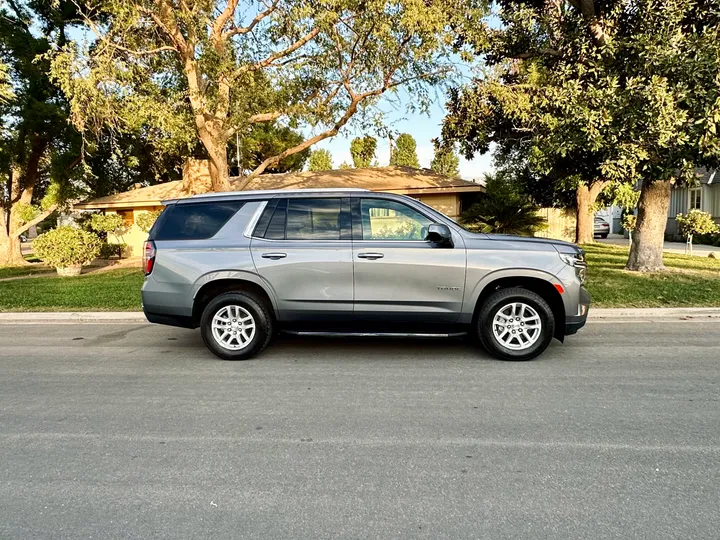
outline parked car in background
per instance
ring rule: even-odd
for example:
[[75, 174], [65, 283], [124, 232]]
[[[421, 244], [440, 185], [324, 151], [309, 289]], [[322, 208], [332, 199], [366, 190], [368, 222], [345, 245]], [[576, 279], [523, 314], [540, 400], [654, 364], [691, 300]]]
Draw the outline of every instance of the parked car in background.
[[545, 239], [471, 233], [438, 211], [408, 196], [353, 189], [213, 193], [170, 201], [150, 231], [144, 250], [145, 281], [142, 290], [143, 309], [150, 322], [201, 329], [204, 342], [215, 355], [228, 360], [243, 360], [261, 352], [278, 330], [297, 334], [414, 335], [442, 337], [471, 334], [495, 357], [510, 360], [528, 360], [542, 353], [552, 341], [577, 332], [585, 323], [591, 298], [583, 286], [586, 273], [585, 253], [573, 243]]
[[598, 236], [602, 238], [607, 238], [610, 232], [610, 227], [609, 223], [602, 218], [596, 216], [594, 219], [594, 236]]

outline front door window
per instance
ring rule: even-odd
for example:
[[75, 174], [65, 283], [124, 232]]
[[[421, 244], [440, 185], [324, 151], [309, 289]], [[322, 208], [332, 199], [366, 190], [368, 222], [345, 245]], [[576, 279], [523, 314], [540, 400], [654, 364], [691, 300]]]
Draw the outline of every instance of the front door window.
[[379, 199], [361, 199], [361, 209], [363, 240], [400, 241], [423, 241], [426, 235], [427, 227], [434, 222], [410, 207], [396, 201]]

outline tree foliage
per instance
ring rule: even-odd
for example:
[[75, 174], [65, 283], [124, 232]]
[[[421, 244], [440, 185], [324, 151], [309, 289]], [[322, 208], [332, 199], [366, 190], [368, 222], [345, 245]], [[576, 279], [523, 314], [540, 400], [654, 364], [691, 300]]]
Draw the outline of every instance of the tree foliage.
[[318, 149], [312, 151], [309, 158], [309, 171], [319, 171], [332, 170], [333, 168], [332, 156], [329, 150], [325, 149]]
[[415, 140], [410, 134], [404, 133], [398, 136], [393, 149], [390, 161], [390, 165], [397, 166], [402, 166], [416, 168], [420, 167], [416, 151], [417, 145]]
[[365, 136], [363, 137], [356, 137], [351, 141], [350, 150], [353, 162], [355, 168], [366, 168], [371, 166], [375, 158], [375, 153], [377, 145], [377, 140], [371, 136]]
[[[313, 132], [305, 140], [257, 164], [243, 184], [285, 158], [337, 133], [357, 114], [368, 123], [380, 123], [377, 99], [402, 87], [413, 96], [413, 108], [428, 109], [431, 87], [446, 80], [452, 65], [447, 55], [453, 38], [452, 29], [482, 8], [485, 2], [456, 0], [84, 0], [85, 24], [96, 40], [88, 47], [70, 44], [53, 56], [53, 74], [71, 100], [73, 123], [84, 133], [110, 125], [114, 132], [141, 127], [154, 137], [157, 148], [192, 147], [199, 138], [210, 160], [214, 190], [227, 189], [227, 142], [239, 130], [242, 134], [255, 124], [278, 121], [307, 125]], [[195, 133], [186, 128], [194, 124]]]
[[[514, 2], [507, 0], [499, 2], [500, 29], [490, 27], [486, 20], [464, 27], [463, 41], [473, 43], [477, 53], [485, 56], [491, 67], [473, 83], [450, 93], [443, 135], [445, 141], [458, 141], [465, 156], [487, 151], [492, 141], [508, 147], [523, 146], [532, 170], [546, 177], [576, 177], [588, 187], [595, 182], [642, 182], [644, 191], [651, 183], [692, 181], [694, 166], [716, 167], [720, 162], [720, 141], [717, 128], [720, 121], [720, 88], [717, 83], [720, 72], [720, 4], [715, 0], [628, 0], [556, 2]], [[658, 216], [669, 196], [666, 189], [657, 189], [640, 204], [637, 240], [630, 255], [630, 269], [656, 269], [662, 266], [662, 227]]]
[[527, 196], [519, 192], [515, 184], [507, 176], [497, 174], [495, 175], [485, 175], [485, 193], [480, 196], [478, 201], [461, 215], [461, 221], [468, 229], [486, 233], [513, 234], [528, 236], [532, 236], [544, 227], [546, 220], [537, 214], [539, 208], [530, 201]]
[[162, 210], [156, 210], [154, 211], [148, 211], [142, 212], [137, 215], [135, 220], [135, 224], [144, 232], [149, 232], [155, 222], [162, 212]]
[[452, 177], [460, 177], [459, 164], [459, 158], [454, 149], [452, 148], [438, 148], [436, 151], [431, 164], [431, 169], [436, 173]]

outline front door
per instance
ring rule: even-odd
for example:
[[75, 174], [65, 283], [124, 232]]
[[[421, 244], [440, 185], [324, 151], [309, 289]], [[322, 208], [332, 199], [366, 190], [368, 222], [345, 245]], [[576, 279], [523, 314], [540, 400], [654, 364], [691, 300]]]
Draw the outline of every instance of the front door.
[[353, 246], [355, 317], [360, 320], [416, 323], [455, 322], [461, 312], [466, 266], [466, 251], [459, 234], [453, 247], [442, 247], [424, 240], [428, 226], [435, 221], [415, 209], [397, 200], [367, 197], [353, 200], [354, 211], [360, 213], [361, 234], [356, 234]]
[[353, 276], [349, 200], [338, 198], [287, 198], [271, 200], [259, 221], [251, 242], [251, 250], [254, 263], [258, 272], [271, 286], [277, 299], [280, 318], [284, 321], [307, 321], [327, 319], [335, 320], [352, 316]]

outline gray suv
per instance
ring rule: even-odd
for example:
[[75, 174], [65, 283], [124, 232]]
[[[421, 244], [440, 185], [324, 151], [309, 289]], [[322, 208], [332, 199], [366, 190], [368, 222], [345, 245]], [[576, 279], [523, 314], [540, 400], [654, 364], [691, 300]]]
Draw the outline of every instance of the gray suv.
[[417, 200], [405, 196], [352, 189], [213, 193], [165, 202], [166, 207], [151, 230], [144, 249], [145, 281], [142, 290], [143, 309], [149, 322], [200, 329], [205, 343], [215, 355], [228, 360], [248, 359], [263, 350], [276, 332], [324, 334], [456, 336], [470, 334], [498, 359], [528, 360], [543, 352], [554, 337], [561, 341], [585, 324], [590, 298], [584, 287], [586, 265], [583, 251], [573, 244], [552, 240], [472, 233], [444, 215]]

